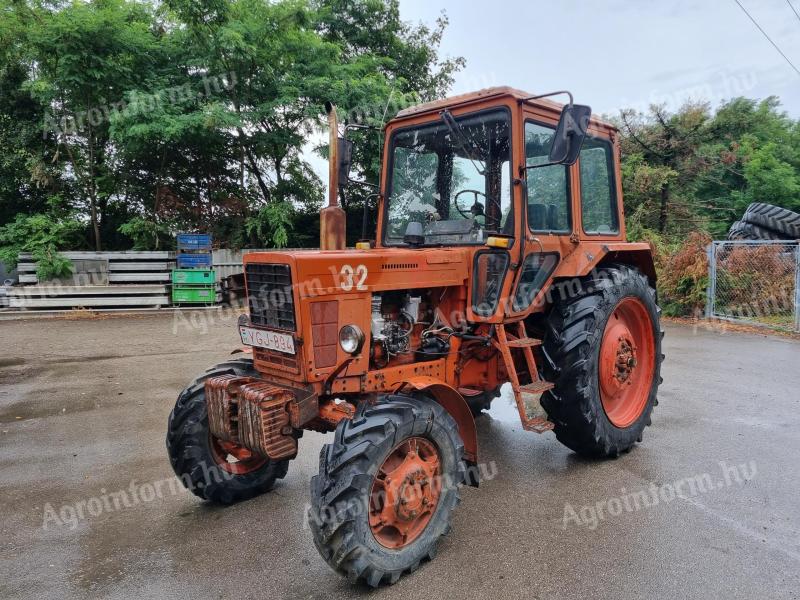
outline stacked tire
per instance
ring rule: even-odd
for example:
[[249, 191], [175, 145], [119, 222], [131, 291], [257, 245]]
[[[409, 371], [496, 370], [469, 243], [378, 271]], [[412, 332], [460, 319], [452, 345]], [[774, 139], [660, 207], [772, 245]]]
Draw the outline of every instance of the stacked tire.
[[731, 227], [728, 234], [728, 239], [733, 240], [800, 240], [800, 214], [777, 206], [761, 203], [752, 203], [748, 208], [740, 221], [736, 221]]

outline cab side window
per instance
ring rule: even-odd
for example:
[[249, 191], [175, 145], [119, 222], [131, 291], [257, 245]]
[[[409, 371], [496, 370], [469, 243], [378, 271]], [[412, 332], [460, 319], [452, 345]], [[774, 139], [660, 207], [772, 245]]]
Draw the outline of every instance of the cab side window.
[[[571, 221], [568, 182], [568, 167], [561, 165], [551, 165], [527, 170], [527, 188], [528, 222], [530, 229], [535, 232], [560, 233], [569, 233], [571, 229]], [[553, 127], [542, 125], [528, 121], [525, 125], [526, 164], [531, 167], [549, 162], [549, 153], [555, 132]]]
[[588, 234], [617, 234], [619, 230], [616, 190], [614, 175], [613, 147], [610, 141], [599, 138], [586, 137], [580, 155], [580, 170], [582, 213], [583, 231]]

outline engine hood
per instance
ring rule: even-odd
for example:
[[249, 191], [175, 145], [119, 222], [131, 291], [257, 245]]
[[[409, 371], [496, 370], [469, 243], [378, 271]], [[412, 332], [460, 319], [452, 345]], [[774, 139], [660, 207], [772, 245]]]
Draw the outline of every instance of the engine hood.
[[360, 293], [427, 287], [438, 287], [462, 285], [467, 279], [472, 256], [476, 248], [383, 249], [366, 250], [263, 252], [246, 254], [244, 258], [245, 265], [253, 263], [277, 263], [290, 265], [293, 276], [293, 285], [297, 287], [300, 297], [347, 293], [351, 292]]

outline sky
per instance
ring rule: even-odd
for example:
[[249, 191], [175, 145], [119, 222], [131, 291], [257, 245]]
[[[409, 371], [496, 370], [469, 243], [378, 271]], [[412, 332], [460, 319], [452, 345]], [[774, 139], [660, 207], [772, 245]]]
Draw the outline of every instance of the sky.
[[[441, 44], [441, 56], [464, 56], [467, 66], [456, 75], [451, 95], [498, 85], [510, 85], [536, 94], [569, 89], [578, 103], [591, 105], [595, 114], [616, 115], [621, 108], [633, 107], [645, 112], [651, 103], [665, 103], [674, 110], [689, 99], [709, 101], [713, 108], [731, 97], [742, 96], [761, 99], [773, 95], [779, 96], [784, 109], [794, 118], [800, 118], [800, 77], [733, 0], [554, 0], [400, 0], [401, 17], [408, 22], [433, 24], [444, 10], [450, 22]], [[738, 0], [796, 67], [800, 70], [800, 19], [791, 8], [800, 13], [800, 0]], [[328, 179], [325, 160], [307, 156], [323, 182]]]
[[[493, 2], [466, 0], [400, 0], [401, 16], [405, 21], [432, 23], [444, 9], [450, 21], [441, 46], [441, 54], [466, 58], [466, 67], [456, 77], [454, 94], [496, 85], [511, 85], [536, 94], [568, 88], [580, 103], [592, 105], [594, 113], [615, 113], [624, 106], [645, 109], [654, 102], [677, 107], [688, 98], [708, 100], [715, 106], [725, 99], [739, 95], [760, 98], [778, 94], [790, 115], [800, 118], [800, 74], [794, 71], [733, 0], [594, 0], [497, 0]], [[788, 57], [800, 70], [800, 17], [796, 16], [789, 1], [800, 14], [800, 0], [739, 0], [746, 9]]]

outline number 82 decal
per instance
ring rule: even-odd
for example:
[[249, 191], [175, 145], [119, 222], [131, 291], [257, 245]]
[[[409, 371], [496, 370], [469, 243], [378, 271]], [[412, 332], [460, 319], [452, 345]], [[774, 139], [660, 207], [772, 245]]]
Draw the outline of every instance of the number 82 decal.
[[368, 274], [368, 270], [366, 266], [362, 264], [356, 266], [355, 268], [348, 264], [344, 264], [340, 272], [341, 277], [340, 286], [344, 291], [350, 291], [355, 288], [355, 289], [360, 291], [368, 289], [365, 284]]

